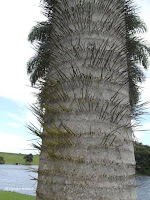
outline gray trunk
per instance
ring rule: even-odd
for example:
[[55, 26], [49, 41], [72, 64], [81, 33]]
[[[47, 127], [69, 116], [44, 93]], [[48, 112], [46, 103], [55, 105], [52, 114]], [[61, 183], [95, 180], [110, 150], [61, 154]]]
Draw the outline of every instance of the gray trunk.
[[41, 98], [44, 103], [44, 110], [43, 125], [44, 129], [40, 159], [37, 193], [36, 200], [136, 200], [135, 173], [135, 164], [129, 101], [129, 94], [127, 64], [126, 59], [126, 41], [125, 22], [123, 8], [123, 1], [119, 0], [61, 0], [54, 8], [53, 26], [50, 44], [50, 59], [49, 72], [46, 83], [41, 95]]

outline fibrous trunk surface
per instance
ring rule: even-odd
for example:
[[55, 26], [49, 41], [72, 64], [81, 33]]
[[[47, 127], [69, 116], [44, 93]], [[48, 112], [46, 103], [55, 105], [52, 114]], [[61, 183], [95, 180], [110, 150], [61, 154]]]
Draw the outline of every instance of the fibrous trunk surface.
[[135, 185], [135, 181], [134, 177], [135, 171], [135, 165], [133, 144], [130, 112], [129, 99], [128, 74], [126, 56], [126, 37], [123, 1], [119, 0], [62, 0], [56, 2], [53, 8], [52, 28], [49, 54], [50, 54], [49, 72], [42, 92], [41, 97], [44, 113], [42, 116], [43, 125], [42, 144], [40, 160], [37, 194], [37, 200], [136, 200]]

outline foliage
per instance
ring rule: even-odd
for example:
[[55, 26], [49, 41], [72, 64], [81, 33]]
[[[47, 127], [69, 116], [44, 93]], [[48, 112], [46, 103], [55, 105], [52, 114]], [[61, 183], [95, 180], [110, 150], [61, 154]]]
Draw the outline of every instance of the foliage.
[[144, 145], [141, 143], [136, 142], [134, 148], [135, 146], [135, 152], [136, 166], [136, 170], [137, 174], [148, 175], [150, 176], [150, 146], [146, 145]]
[[35, 197], [30, 195], [26, 195], [18, 193], [13, 192], [1, 191], [0, 192], [0, 199], [3, 200], [35, 200]]
[[0, 164], [4, 164], [5, 162], [3, 157], [1, 155], [0, 157]]
[[[141, 68], [142, 65], [146, 70], [148, 66], [148, 57], [150, 53], [150, 49], [142, 39], [135, 35], [138, 33], [142, 33], [146, 31], [146, 26], [143, 22], [138, 15], [136, 6], [134, 5], [132, 0], [125, 0], [124, 9], [125, 14], [126, 30], [126, 37], [127, 57], [129, 81], [130, 104], [132, 108], [132, 112], [134, 112], [137, 104], [138, 104], [139, 100], [140, 93], [138, 83], [141, 83], [144, 79], [144, 74]], [[43, 5], [42, 3], [44, 9], [43, 14], [47, 17], [47, 21], [43, 22], [39, 22], [36, 26], [34, 26], [30, 33], [28, 38], [31, 43], [34, 44], [36, 52], [35, 56], [30, 59], [27, 65], [27, 71], [30, 75], [30, 79], [33, 86], [39, 78], [44, 78], [48, 71], [49, 65], [53, 58], [51, 58], [50, 53], [50, 48], [52, 48], [51, 42], [52, 38], [52, 34], [51, 33], [53, 28], [52, 23], [53, 25], [53, 13], [55, 6], [58, 2], [54, 1], [43, 0]]]
[[[15, 165], [13, 164], [19, 163], [23, 165], [24, 165], [26, 164], [24, 159], [23, 159], [25, 155], [25, 154], [10, 153], [8, 153], [0, 152], [0, 156], [4, 157], [5, 158], [5, 162], [6, 164], [10, 164]], [[33, 162], [30, 164], [34, 165], [38, 165], [39, 163], [39, 156], [37, 155], [33, 155]]]
[[137, 83], [140, 83], [144, 81], [145, 76], [143, 72], [141, 66], [142, 68], [147, 69], [149, 64], [148, 62], [148, 58], [150, 54], [150, 48], [143, 39], [137, 36], [138, 33], [143, 33], [147, 31], [145, 23], [141, 20], [137, 12], [137, 8], [133, 2], [132, 0], [126, 0], [125, 6], [126, 30], [127, 51], [127, 59], [129, 75], [129, 86], [130, 100], [130, 104], [132, 108], [133, 113], [134, 112], [137, 104], [138, 104], [140, 95], [139, 84]]
[[30, 164], [33, 160], [33, 155], [31, 154], [27, 155], [25, 155], [24, 158], [26, 163]]

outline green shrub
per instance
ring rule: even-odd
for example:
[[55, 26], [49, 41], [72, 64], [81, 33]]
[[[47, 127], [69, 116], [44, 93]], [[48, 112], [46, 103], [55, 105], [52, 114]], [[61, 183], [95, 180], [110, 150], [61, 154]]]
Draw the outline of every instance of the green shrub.
[[0, 157], [0, 164], [4, 164], [5, 162], [3, 157], [1, 155]]

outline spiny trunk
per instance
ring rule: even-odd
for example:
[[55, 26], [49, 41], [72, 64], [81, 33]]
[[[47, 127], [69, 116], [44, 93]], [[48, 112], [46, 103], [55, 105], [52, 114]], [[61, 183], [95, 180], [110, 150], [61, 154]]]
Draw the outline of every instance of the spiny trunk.
[[135, 164], [131, 123], [131, 116], [129, 102], [129, 96], [128, 77], [126, 57], [126, 37], [123, 1], [119, 0], [60, 0], [54, 5], [53, 12], [51, 40], [48, 45], [50, 45], [50, 57], [49, 72], [41, 94], [41, 100], [44, 112], [40, 115], [44, 131], [42, 135], [42, 143], [40, 159], [37, 195], [37, 200], [124, 200], [136, 200], [135, 175]]

